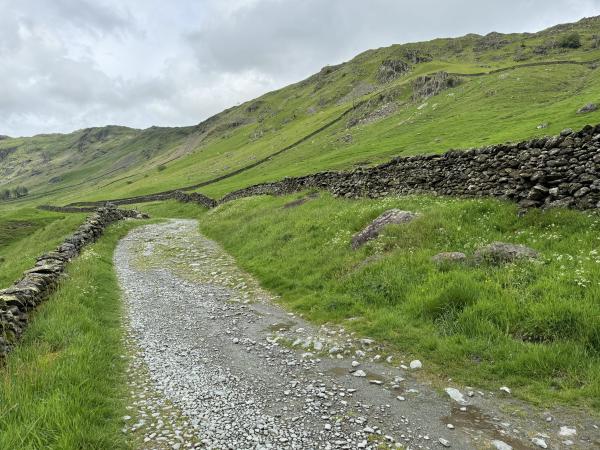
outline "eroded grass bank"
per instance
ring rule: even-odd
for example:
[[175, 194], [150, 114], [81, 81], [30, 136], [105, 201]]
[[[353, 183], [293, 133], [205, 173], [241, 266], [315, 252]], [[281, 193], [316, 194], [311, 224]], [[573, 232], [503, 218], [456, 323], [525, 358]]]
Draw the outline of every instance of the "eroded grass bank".
[[122, 358], [123, 352], [120, 290], [113, 270], [112, 255], [117, 241], [141, 222], [120, 222], [108, 228], [104, 236], [96, 243], [85, 249], [80, 257], [70, 264], [67, 277], [49, 300], [39, 307], [20, 343], [7, 358], [5, 367], [0, 368], [0, 449], [113, 449], [128, 448], [121, 429], [126, 400], [124, 374], [126, 361]]
[[[285, 207], [304, 194], [285, 197], [253, 197], [226, 204], [205, 214], [201, 221], [201, 229], [236, 257], [243, 268], [256, 275], [264, 286], [282, 295], [282, 302], [318, 322], [334, 321], [367, 335], [384, 340], [403, 355], [420, 358], [442, 378], [452, 376], [467, 384], [482, 385], [497, 389], [501, 384], [508, 384], [523, 398], [548, 404], [557, 401], [600, 408], [600, 218], [598, 214], [562, 210], [532, 211], [520, 219], [514, 205], [493, 200], [463, 200], [424, 197], [390, 198], [379, 200], [342, 200], [322, 194], [302, 204]], [[450, 265], [436, 266], [430, 258], [441, 251], [461, 251], [471, 255], [476, 248], [494, 241], [520, 243], [533, 247], [544, 256], [539, 263], [525, 262], [500, 266]], [[357, 251], [350, 249], [350, 237], [382, 212], [391, 208], [421, 212], [421, 217], [412, 224], [388, 227], [383, 236]]]

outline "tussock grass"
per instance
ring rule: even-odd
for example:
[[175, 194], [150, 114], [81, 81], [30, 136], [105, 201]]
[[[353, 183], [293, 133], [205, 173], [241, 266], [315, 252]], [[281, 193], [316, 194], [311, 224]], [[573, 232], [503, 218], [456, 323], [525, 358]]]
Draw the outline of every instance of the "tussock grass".
[[123, 352], [120, 292], [112, 266], [112, 254], [117, 240], [140, 222], [121, 222], [110, 227], [104, 237], [84, 251], [82, 255], [69, 266], [68, 274], [55, 294], [37, 310], [21, 342], [7, 358], [5, 367], [0, 368], [0, 449], [99, 449], [126, 449], [128, 445], [121, 430], [126, 398], [124, 377], [125, 361], [121, 356]]
[[[355, 200], [335, 199], [326, 194], [293, 208], [281, 207], [304, 194], [279, 198], [259, 197], [244, 199], [223, 205], [205, 214], [201, 221], [202, 230], [233, 254], [244, 268], [257, 276], [264, 286], [282, 295], [282, 302], [316, 322], [341, 321], [353, 317], [359, 319], [344, 323], [359, 332], [383, 340], [406, 357], [419, 357], [443, 379], [450, 376], [469, 384], [497, 387], [502, 384], [511, 385], [520, 397], [548, 405], [554, 402], [600, 407], [600, 215], [563, 210], [532, 211], [520, 219], [515, 205], [495, 200], [465, 200], [417, 196], [376, 200]], [[544, 256], [540, 262], [520, 262], [501, 266], [466, 264], [435, 265], [430, 258], [441, 251], [461, 251], [471, 255], [479, 247], [494, 241], [520, 243], [535, 248]], [[387, 227], [383, 235], [354, 252], [350, 246], [350, 237], [390, 207], [420, 212], [421, 216], [411, 224]]]

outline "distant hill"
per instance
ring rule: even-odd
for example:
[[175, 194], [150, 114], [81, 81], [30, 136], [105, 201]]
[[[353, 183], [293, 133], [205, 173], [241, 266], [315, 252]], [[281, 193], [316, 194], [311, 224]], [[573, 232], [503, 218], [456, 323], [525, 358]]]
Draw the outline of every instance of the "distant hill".
[[84, 129], [68, 134], [40, 135], [28, 138], [10, 138], [0, 135], [0, 189], [25, 185], [33, 199], [67, 201], [136, 195], [191, 185], [230, 173], [276, 154], [265, 162], [223, 182], [204, 188], [208, 193], [218, 194], [253, 183], [320, 170], [374, 164], [398, 154], [437, 153], [452, 148], [462, 148], [555, 133], [566, 127], [577, 128], [587, 123], [600, 123], [600, 112], [576, 113], [582, 105], [600, 102], [600, 17], [593, 17], [571, 24], [558, 25], [538, 33], [469, 35], [369, 50], [342, 64], [327, 66], [307, 79], [222, 112], [192, 127], [135, 129], [117, 126]]

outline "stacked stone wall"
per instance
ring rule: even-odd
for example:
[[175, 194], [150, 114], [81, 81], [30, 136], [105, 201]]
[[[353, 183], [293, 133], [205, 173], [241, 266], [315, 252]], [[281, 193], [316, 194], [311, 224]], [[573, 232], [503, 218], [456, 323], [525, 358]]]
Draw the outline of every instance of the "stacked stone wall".
[[95, 241], [111, 223], [127, 218], [144, 218], [148, 216], [133, 210], [120, 210], [111, 205], [96, 210], [78, 229], [54, 250], [39, 257], [34, 267], [24, 272], [22, 278], [6, 289], [0, 290], [0, 359], [4, 356], [14, 345], [25, 329], [31, 312], [41, 303], [48, 298], [55, 289], [66, 268], [68, 262], [78, 255], [86, 245]]

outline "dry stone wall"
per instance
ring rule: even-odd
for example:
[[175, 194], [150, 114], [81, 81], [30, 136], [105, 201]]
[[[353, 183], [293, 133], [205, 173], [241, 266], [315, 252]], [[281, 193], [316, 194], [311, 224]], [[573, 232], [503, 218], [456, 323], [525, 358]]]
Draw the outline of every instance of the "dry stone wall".
[[65, 239], [63, 243], [54, 250], [39, 257], [34, 267], [24, 272], [23, 277], [11, 287], [7, 289], [0, 290], [0, 359], [10, 350], [25, 329], [30, 312], [50, 296], [65, 270], [67, 263], [81, 252], [84, 246], [95, 241], [109, 224], [125, 218], [144, 218], [148, 216], [133, 210], [118, 210], [112, 204], [105, 207], [100, 208], [83, 223], [74, 234]]
[[357, 169], [350, 172], [324, 172], [302, 177], [288, 178], [278, 182], [255, 185], [228, 194], [219, 203], [247, 196], [268, 194], [279, 195], [309, 189], [329, 190], [333, 195], [350, 198], [413, 194], [418, 193], [465, 197], [499, 197], [517, 202], [523, 207], [548, 207], [559, 206], [580, 209], [591, 209], [600, 208], [600, 126], [588, 126], [577, 132], [565, 129], [559, 136], [539, 138], [514, 144], [503, 144], [465, 151], [451, 151], [441, 155], [431, 155], [396, 158], [388, 163], [372, 168]]
[[[127, 199], [113, 200], [117, 204], [128, 204], [171, 199], [187, 202], [193, 202], [208, 208], [243, 197], [258, 195], [281, 195], [309, 189], [326, 190], [336, 196], [349, 198], [370, 197], [375, 198], [390, 195], [427, 194], [466, 197], [498, 197], [517, 202], [522, 208], [541, 207], [566, 207], [580, 209], [600, 209], [600, 126], [588, 126], [579, 131], [565, 130], [558, 136], [538, 138], [518, 143], [502, 144], [463, 151], [450, 151], [441, 155], [425, 155], [396, 158], [385, 164], [370, 168], [362, 168], [349, 172], [323, 172], [301, 177], [285, 178], [281, 181], [259, 184], [235, 191], [216, 201], [202, 194], [173, 191]], [[74, 208], [73, 205], [54, 210], [80, 212], [87, 209]], [[78, 204], [89, 206], [89, 202]]]

